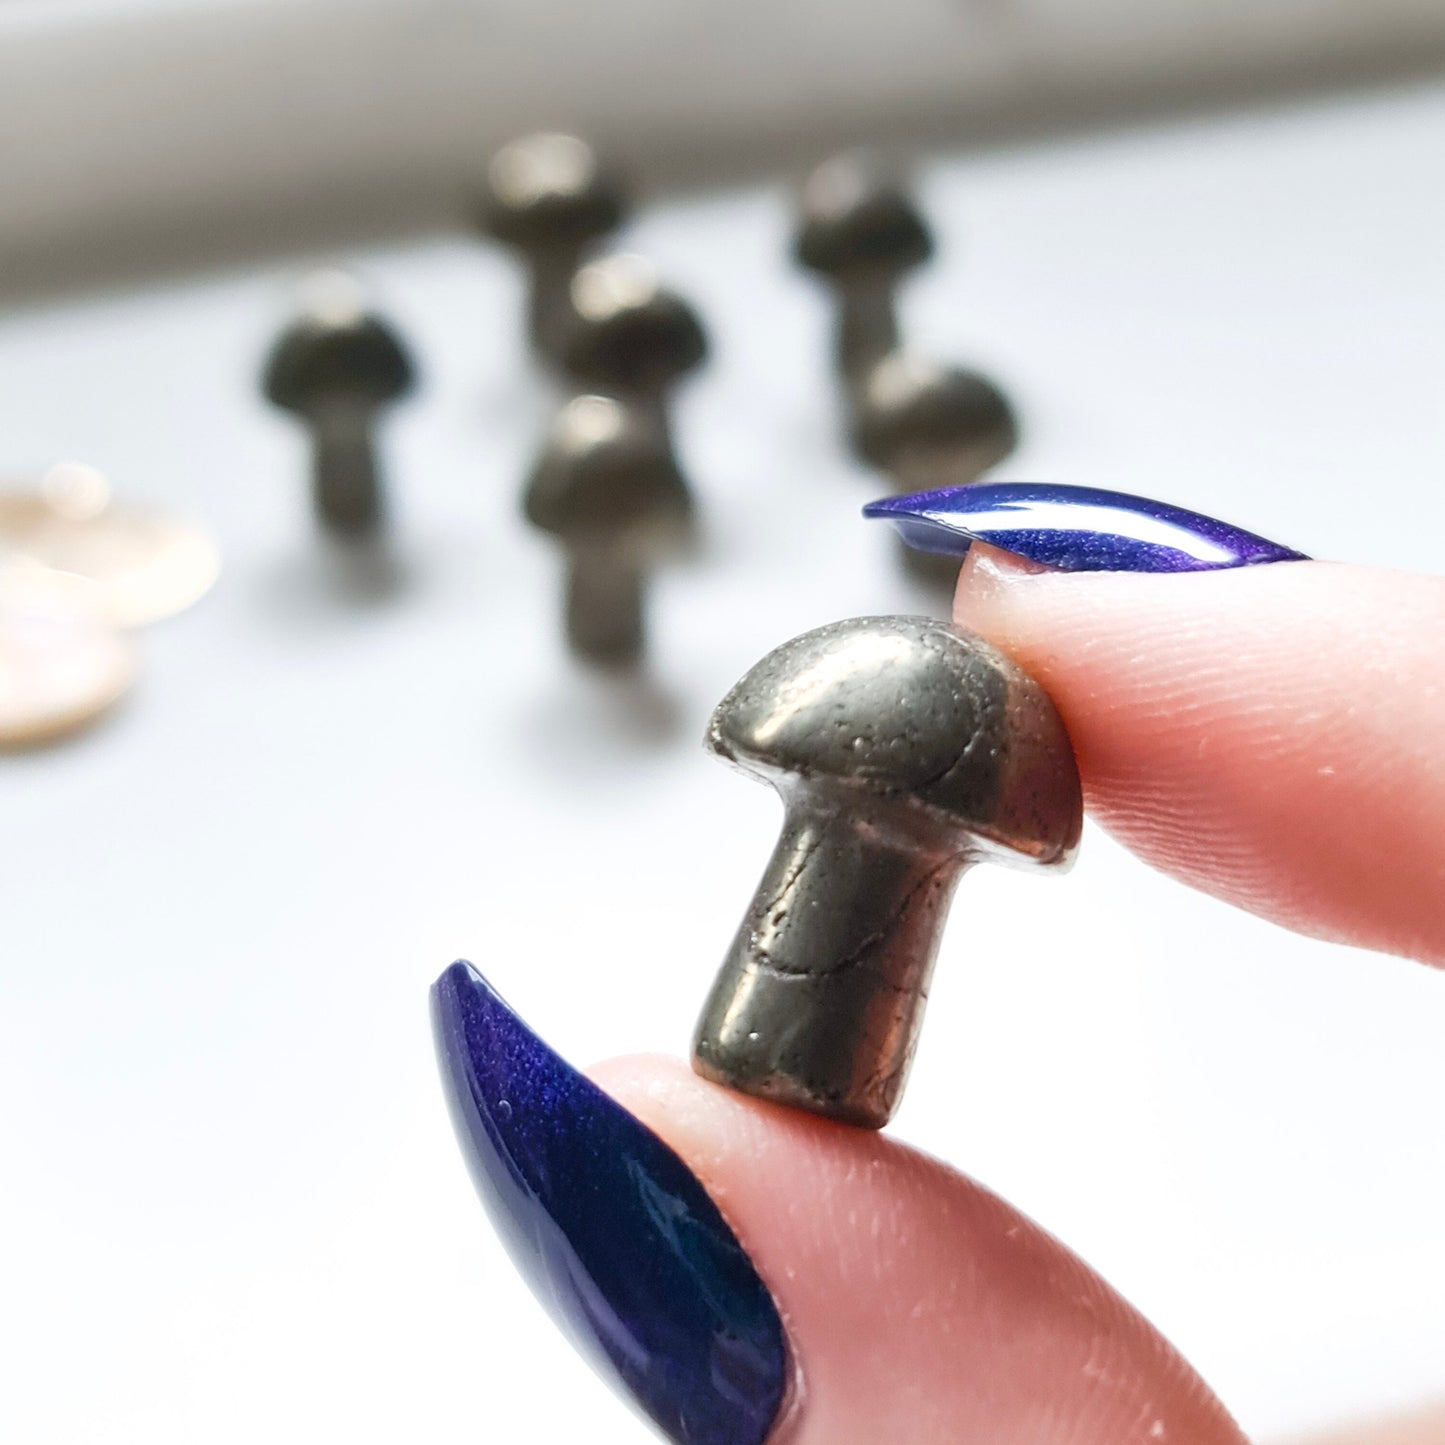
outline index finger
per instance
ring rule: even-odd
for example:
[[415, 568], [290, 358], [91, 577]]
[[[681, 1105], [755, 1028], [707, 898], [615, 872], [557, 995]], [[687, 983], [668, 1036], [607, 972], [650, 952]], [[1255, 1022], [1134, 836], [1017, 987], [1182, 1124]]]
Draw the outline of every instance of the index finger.
[[1445, 964], [1445, 580], [1315, 561], [1176, 575], [1027, 572], [1005, 554], [979, 543], [966, 559], [955, 601], [955, 619], [1014, 655], [1049, 690], [1073, 738], [1090, 810], [1143, 860], [1197, 888], [1303, 933]]

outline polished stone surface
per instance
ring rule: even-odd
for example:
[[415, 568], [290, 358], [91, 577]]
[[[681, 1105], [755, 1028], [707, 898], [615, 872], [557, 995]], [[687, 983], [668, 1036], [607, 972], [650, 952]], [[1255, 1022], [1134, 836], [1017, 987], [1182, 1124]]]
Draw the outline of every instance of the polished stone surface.
[[1046, 867], [1068, 865], [1079, 840], [1083, 812], [1081, 786], [1069, 737], [1048, 695], [1016, 662], [977, 636], [926, 616], [861, 617], [815, 629], [776, 648], [751, 669], [718, 706], [706, 736], [711, 751], [776, 786], [786, 806], [782, 833], [703, 1008], [693, 1043], [693, 1068], [714, 1082], [859, 1127], [882, 1128], [900, 1103], [923, 1021], [934, 963], [955, 885], [968, 866], [985, 859]]

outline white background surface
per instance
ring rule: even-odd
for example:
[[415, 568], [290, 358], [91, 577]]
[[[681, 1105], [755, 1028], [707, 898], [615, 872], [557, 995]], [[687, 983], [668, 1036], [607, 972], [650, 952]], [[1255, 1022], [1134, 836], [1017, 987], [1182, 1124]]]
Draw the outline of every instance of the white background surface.
[[[426, 1031], [425, 987], [453, 956], [470, 956], [569, 1058], [685, 1048], [695, 1012], [775, 836], [776, 801], [701, 753], [705, 713], [744, 668], [788, 634], [840, 616], [920, 605], [896, 571], [890, 536], [855, 517], [876, 487], [840, 454], [825, 374], [823, 297], [782, 263], [788, 217], [780, 194], [754, 190], [649, 212], [631, 236], [707, 313], [717, 361], [685, 396], [678, 430], [709, 526], [706, 554], [657, 589], [654, 689], [633, 700], [578, 673], [556, 640], [557, 558], [516, 517], [517, 483], [547, 403], [516, 342], [518, 284], [502, 258], [468, 242], [437, 242], [362, 258], [361, 270], [417, 348], [428, 386], [388, 434], [404, 585], [384, 601], [347, 597], [308, 533], [300, 436], [256, 399], [253, 380], [295, 273], [272, 271], [8, 317], [0, 326], [0, 464], [19, 475], [65, 455], [101, 465], [124, 491], [203, 515], [221, 536], [228, 571], [199, 609], [146, 635], [143, 684], [111, 723], [66, 748], [0, 761], [0, 1359], [0, 1437], [27, 1442], [578, 1439], [619, 1445], [644, 1431], [575, 1361], [512, 1273], [473, 1198], [445, 1120]], [[959, 891], [917, 1070], [896, 1132], [979, 1176], [1061, 1235], [1162, 1325], [1259, 1436], [1445, 1390], [1444, 979], [1419, 967], [1294, 939], [1155, 877], [1094, 831], [1067, 880], [980, 870]], [[907, 296], [907, 329], [920, 346], [988, 366], [1017, 398], [1029, 436], [1005, 472], [1136, 489], [1203, 508], [1320, 555], [1439, 571], [1445, 563], [1444, 87], [939, 163], [924, 178], [943, 256]]]

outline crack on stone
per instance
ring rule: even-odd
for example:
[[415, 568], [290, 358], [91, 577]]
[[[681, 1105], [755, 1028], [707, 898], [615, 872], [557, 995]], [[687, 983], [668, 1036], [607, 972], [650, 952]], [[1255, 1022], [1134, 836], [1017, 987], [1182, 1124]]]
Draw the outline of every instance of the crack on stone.
[[921, 893], [935, 884], [940, 875], [956, 866], [952, 858], [933, 865], [901, 898], [884, 923], [865, 936], [838, 960], [835, 971], [841, 971], [858, 965], [863, 955], [891, 936], [896, 930], [900, 918], [904, 916]]
[[898, 993], [926, 995], [921, 989], [895, 984], [881, 970], [864, 962], [866, 956], [897, 932], [899, 923], [922, 893], [936, 885], [940, 877], [957, 867], [957, 859], [949, 858], [935, 864], [914, 883], [890, 911], [885, 921], [863, 936], [839, 957], [821, 966], [805, 964], [791, 968], [777, 961], [761, 943], [756, 929], [750, 930], [750, 952], [752, 961], [776, 976], [790, 978], [827, 978], [850, 971], [870, 973], [883, 985]]
[[[777, 886], [770, 890], [765, 908], [756, 906], [762, 901], [761, 895], [755, 900], [753, 916], [765, 923], [770, 922], [777, 923], [773, 916], [782, 907], [784, 917], [791, 908], [792, 902], [790, 896], [811, 859], [823, 846], [825, 839], [820, 835], [814, 837], [795, 860], [784, 877]], [[755, 939], [758, 930], [750, 929]]]
[[919, 984], [899, 984], [875, 966], [856, 960], [843, 962], [831, 969], [789, 968], [779, 963], [764, 951], [758, 949], [748, 958], [748, 964], [759, 971], [785, 981], [806, 980], [826, 980], [847, 969], [855, 974], [870, 977], [879, 988], [903, 997], [915, 997], [921, 1002], [927, 1002], [928, 990]]

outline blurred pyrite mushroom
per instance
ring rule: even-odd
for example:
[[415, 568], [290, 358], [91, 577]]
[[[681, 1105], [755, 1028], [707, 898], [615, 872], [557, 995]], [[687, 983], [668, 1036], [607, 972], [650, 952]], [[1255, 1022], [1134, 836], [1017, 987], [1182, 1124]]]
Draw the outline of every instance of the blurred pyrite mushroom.
[[970, 483], [1005, 458], [1018, 442], [1018, 425], [1007, 399], [994, 383], [979, 373], [903, 352], [892, 353], [870, 369], [860, 384], [854, 408], [852, 444], [859, 457], [888, 474], [899, 492], [913, 492]]
[[635, 662], [644, 650], [643, 592], [648, 569], [685, 545], [691, 527], [692, 501], [665, 437], [634, 409], [608, 396], [583, 395], [573, 399], [557, 413], [527, 487], [523, 505], [529, 522], [557, 537], [566, 549], [568, 566], [565, 612], [568, 641], [575, 654], [598, 663], [620, 665]]
[[622, 253], [592, 261], [578, 270], [570, 286], [572, 313], [561, 342], [560, 359], [565, 370], [580, 386], [623, 400], [650, 419], [662, 436], [671, 435], [667, 412], [671, 389], [707, 360], [707, 337], [697, 312], [684, 298], [660, 283], [652, 266], [640, 256]]
[[835, 361], [839, 372], [854, 381], [900, 343], [894, 298], [902, 276], [931, 258], [934, 241], [900, 174], [877, 157], [862, 152], [837, 155], [816, 168], [802, 186], [794, 251], [798, 263], [829, 281], [836, 297]]
[[578, 269], [569, 286], [575, 313], [562, 354], [569, 371], [579, 379], [627, 389], [647, 390], [662, 389], [705, 360], [707, 342], [697, 314], [683, 298], [661, 284], [652, 266], [642, 257], [626, 252], [598, 259]]
[[[979, 373], [900, 351], [892, 353], [870, 368], [854, 389], [851, 424], [853, 450], [858, 457], [886, 474], [895, 493], [911, 493], [970, 483], [1004, 459], [1018, 443], [1018, 424], [1006, 397], [990, 380]], [[903, 566], [921, 580], [953, 587], [959, 572], [958, 558], [903, 548]]]
[[668, 408], [671, 386], [705, 359], [708, 343], [692, 306], [659, 284], [651, 267], [640, 258], [623, 254], [592, 261], [578, 271], [571, 285], [572, 311], [557, 352], [562, 368], [582, 390], [557, 412], [527, 487], [524, 508], [530, 522], [560, 538], [569, 552], [565, 629], [573, 653], [596, 663], [634, 663], [644, 652], [643, 586], [650, 567], [683, 549], [692, 529], [692, 502], [672, 445]]
[[516, 252], [528, 271], [528, 330], [533, 345], [543, 354], [555, 359], [568, 322], [569, 284], [588, 248], [621, 224], [626, 208], [626, 192], [618, 179], [603, 168], [591, 147], [577, 136], [559, 133], [534, 133], [503, 146], [492, 156], [488, 169], [488, 185], [481, 218], [484, 231]]
[[958, 877], [982, 860], [1056, 869], [1071, 862], [1082, 824], [1081, 788], [1070, 741], [1048, 695], [1016, 663], [984, 641], [940, 621], [915, 617], [873, 617], [841, 622], [802, 635], [769, 654], [734, 687], [712, 716], [707, 739], [711, 751], [776, 787], [786, 807], [782, 834], [705, 1006], [694, 1041], [693, 1067], [704, 1076], [742, 1091], [860, 1126], [882, 1127], [895, 1111], [915, 1047], [940, 934]]
[[263, 380], [264, 393], [275, 406], [300, 416], [311, 429], [313, 445], [313, 500], [319, 520], [331, 533], [350, 538], [366, 537], [378, 530], [384, 510], [372, 433], [379, 411], [414, 388], [414, 366], [398, 338], [384, 320], [363, 310], [355, 282], [340, 273], [324, 273], [308, 285], [304, 312], [278, 339], [268, 359]]

